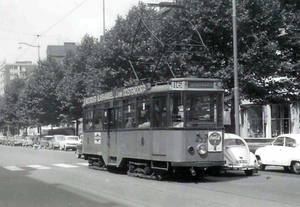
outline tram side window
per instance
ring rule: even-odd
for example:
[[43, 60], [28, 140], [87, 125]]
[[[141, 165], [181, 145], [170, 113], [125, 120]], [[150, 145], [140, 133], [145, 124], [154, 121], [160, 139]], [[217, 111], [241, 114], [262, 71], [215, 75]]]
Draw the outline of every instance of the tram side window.
[[171, 94], [170, 97], [170, 114], [171, 126], [176, 127], [183, 127], [184, 116], [183, 97], [181, 94]]
[[102, 122], [102, 109], [97, 109], [95, 112], [95, 130], [102, 130], [103, 127]]
[[133, 103], [126, 103], [126, 100], [123, 106], [124, 118], [125, 126], [124, 124], [125, 128], [134, 128], [136, 127], [135, 112], [135, 104]]
[[115, 110], [113, 109], [104, 109], [103, 112], [103, 129], [108, 130], [116, 129], [117, 125], [116, 127], [115, 118]]
[[149, 100], [141, 100], [141, 102], [138, 102], [137, 105], [137, 124], [138, 128], [149, 128], [150, 126], [150, 104]]
[[116, 109], [115, 107], [115, 123], [116, 127], [120, 129], [121, 127], [122, 129], [122, 118], [121, 107], [117, 107]]
[[94, 111], [92, 110], [86, 112], [85, 120], [85, 124], [84, 126], [85, 130], [93, 130], [94, 128]]
[[166, 97], [164, 96], [160, 97], [157, 97], [153, 98], [153, 127], [166, 127], [167, 125], [167, 118], [166, 101]]

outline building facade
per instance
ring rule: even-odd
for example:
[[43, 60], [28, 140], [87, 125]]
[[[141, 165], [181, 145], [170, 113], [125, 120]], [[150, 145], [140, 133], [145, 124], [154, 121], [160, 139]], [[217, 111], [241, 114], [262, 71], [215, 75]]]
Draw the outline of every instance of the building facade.
[[247, 138], [272, 138], [282, 134], [289, 133], [299, 133], [299, 110], [300, 102], [295, 102], [291, 104], [279, 104], [261, 105], [257, 105], [244, 101], [240, 106], [240, 133], [242, 137]]
[[15, 79], [16, 78], [20, 78], [25, 79], [30, 76], [30, 75], [34, 70], [36, 68], [36, 64], [32, 64], [32, 62], [30, 61], [21, 61], [19, 62], [13, 63], [9, 63], [3, 62], [0, 66], [0, 96], [2, 96], [4, 95], [5, 87], [10, 84], [11, 80]]
[[68, 52], [72, 52], [76, 50], [77, 47], [75, 43], [73, 42], [65, 42], [64, 45], [49, 45], [47, 46], [47, 50], [46, 52], [47, 58], [53, 58], [58, 62], [62, 63], [64, 59], [64, 58]]

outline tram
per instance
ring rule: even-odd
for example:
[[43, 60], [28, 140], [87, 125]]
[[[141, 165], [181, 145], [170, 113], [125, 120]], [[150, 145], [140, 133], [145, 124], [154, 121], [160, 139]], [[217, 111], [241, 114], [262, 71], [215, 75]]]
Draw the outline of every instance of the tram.
[[129, 87], [118, 88], [108, 92], [85, 98], [83, 102], [83, 154], [91, 168], [102, 169], [125, 168], [129, 175], [160, 179], [171, 174], [182, 174], [187, 173], [193, 176], [200, 176], [207, 169], [213, 167], [221, 167], [224, 163], [224, 127], [223, 123], [224, 91], [221, 80], [217, 79], [189, 78], [172, 78], [168, 82], [152, 84], [147, 83]]

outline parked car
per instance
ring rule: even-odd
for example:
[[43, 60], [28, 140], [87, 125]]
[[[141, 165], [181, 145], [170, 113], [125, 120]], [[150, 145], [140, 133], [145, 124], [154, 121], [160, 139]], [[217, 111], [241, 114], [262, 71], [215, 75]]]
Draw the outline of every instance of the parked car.
[[4, 144], [6, 139], [6, 136], [0, 136], [0, 144]]
[[290, 169], [293, 173], [298, 174], [300, 174], [300, 134], [284, 134], [275, 138], [275, 139], [270, 145], [263, 147], [257, 149], [255, 153], [261, 170], [264, 170], [266, 166], [282, 166], [285, 170], [289, 171]]
[[81, 142], [78, 136], [72, 135], [66, 135], [68, 136], [64, 136], [64, 140], [59, 143], [60, 147], [60, 150], [66, 150], [70, 149], [75, 150], [78, 144], [82, 143]]
[[4, 141], [4, 145], [8, 146], [11, 145], [11, 144], [13, 140], [13, 136], [7, 136], [5, 140]]
[[21, 146], [25, 147], [29, 147], [28, 146], [32, 147], [33, 145], [33, 137], [31, 136], [27, 136], [24, 138], [23, 145]]
[[250, 176], [258, 172], [258, 166], [259, 168], [258, 162], [254, 154], [255, 153], [250, 152], [249, 147], [245, 140], [236, 134], [226, 133], [224, 135], [225, 145], [224, 143], [225, 149], [225, 153], [224, 151], [225, 159], [225, 163], [222, 167], [223, 170], [237, 170], [241, 171], [242, 170], [244, 171], [246, 175]]
[[12, 146], [22, 146], [23, 142], [22, 138], [23, 137], [16, 135], [12, 137], [10, 144]]
[[60, 146], [59, 143], [64, 140], [64, 136], [66, 135], [52, 135], [53, 139], [52, 137], [52, 140], [49, 141], [49, 149], [54, 149], [52, 150], [59, 149]]
[[45, 149], [49, 147], [49, 143], [53, 138], [53, 136], [51, 135], [45, 135], [47, 136], [42, 136], [39, 141], [39, 148], [45, 148]]

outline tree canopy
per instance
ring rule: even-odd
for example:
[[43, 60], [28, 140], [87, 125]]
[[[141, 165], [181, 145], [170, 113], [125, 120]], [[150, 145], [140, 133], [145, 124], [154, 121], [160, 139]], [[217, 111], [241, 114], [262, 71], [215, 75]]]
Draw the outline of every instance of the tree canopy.
[[[112, 88], [135, 84], [142, 81], [160, 82], [165, 81], [173, 77], [185, 77], [189, 76], [221, 78], [224, 82], [224, 86], [227, 92], [227, 96], [233, 98], [232, 90], [234, 86], [232, 22], [232, 8], [231, 1], [225, 0], [204, 1], [194, 0], [176, 1], [176, 7], [170, 7], [159, 10], [141, 2], [136, 6], [132, 7], [125, 17], [118, 16], [115, 24], [100, 40], [86, 34], [78, 45], [76, 52], [68, 53], [62, 64], [50, 58], [40, 61], [38, 67], [26, 81], [18, 80], [14, 81], [7, 87], [5, 95], [0, 101], [1, 107], [0, 123], [16, 123], [21, 126], [66, 123], [72, 120], [79, 120], [82, 116], [82, 101], [84, 97], [111, 90]], [[257, 104], [288, 103], [299, 100], [299, 64], [300, 2], [293, 0], [242, 0], [237, 2], [238, 67], [239, 87], [241, 99], [248, 99]]]

